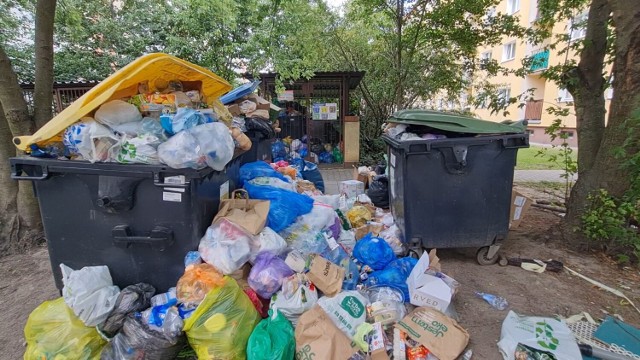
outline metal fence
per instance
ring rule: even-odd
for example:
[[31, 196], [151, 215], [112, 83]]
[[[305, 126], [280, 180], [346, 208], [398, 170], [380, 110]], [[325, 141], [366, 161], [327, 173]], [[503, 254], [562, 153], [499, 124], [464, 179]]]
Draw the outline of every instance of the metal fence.
[[[53, 98], [52, 105], [53, 115], [55, 116], [88, 91], [98, 83], [96, 82], [55, 82], [53, 86]], [[33, 114], [34, 106], [34, 83], [22, 83], [21, 86], [24, 98], [27, 103], [30, 113]]]

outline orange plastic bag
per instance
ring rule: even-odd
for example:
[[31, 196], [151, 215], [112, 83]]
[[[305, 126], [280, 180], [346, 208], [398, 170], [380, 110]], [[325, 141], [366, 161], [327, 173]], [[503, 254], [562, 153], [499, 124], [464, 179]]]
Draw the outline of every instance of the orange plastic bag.
[[194, 304], [199, 304], [205, 297], [209, 291], [224, 284], [223, 275], [214, 266], [207, 264], [198, 264], [192, 266], [187, 269], [182, 277], [178, 281], [176, 288], [176, 297], [181, 303]]

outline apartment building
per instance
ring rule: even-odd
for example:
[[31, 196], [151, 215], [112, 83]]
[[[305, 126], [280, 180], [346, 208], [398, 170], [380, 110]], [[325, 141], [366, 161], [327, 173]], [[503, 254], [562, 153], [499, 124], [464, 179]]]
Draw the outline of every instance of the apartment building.
[[[479, 118], [493, 121], [514, 120], [527, 120], [531, 143], [547, 144], [551, 143], [550, 137], [545, 134], [545, 129], [558, 117], [548, 113], [547, 109], [554, 107], [567, 108], [570, 116], [564, 117], [563, 124], [570, 145], [577, 147], [576, 122], [572, 96], [565, 90], [561, 89], [552, 81], [548, 81], [541, 77], [541, 72], [550, 66], [563, 63], [570, 59], [571, 54], [560, 54], [561, 46], [554, 50], [545, 49], [545, 44], [534, 46], [522, 40], [509, 38], [504, 38], [502, 44], [492, 47], [485, 47], [477, 49], [479, 58], [496, 60], [501, 66], [514, 70], [522, 67], [524, 58], [534, 57], [530, 68], [531, 73], [522, 78], [512, 74], [506, 76], [498, 75], [487, 80], [497, 86], [499, 95], [504, 98], [517, 97], [524, 94], [518, 102], [507, 107], [508, 115], [498, 114], [491, 114], [490, 110], [483, 106], [467, 108]], [[537, 0], [502, 0], [495, 11], [514, 15], [519, 18], [521, 26], [533, 26], [538, 14]], [[569, 34], [571, 41], [576, 41], [585, 37], [585, 27], [587, 12], [578, 12], [572, 20], [564, 23], [556, 24], [553, 30], [554, 34]], [[610, 88], [605, 94], [607, 109], [613, 92]]]

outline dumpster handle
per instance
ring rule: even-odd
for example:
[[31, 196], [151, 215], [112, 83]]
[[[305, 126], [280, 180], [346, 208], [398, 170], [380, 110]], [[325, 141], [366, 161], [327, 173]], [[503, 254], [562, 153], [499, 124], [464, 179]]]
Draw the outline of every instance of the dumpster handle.
[[131, 234], [131, 230], [128, 225], [117, 225], [112, 230], [113, 244], [118, 247], [127, 248], [132, 245], [141, 244], [149, 245], [154, 249], [162, 251], [173, 244], [174, 240], [174, 235], [172, 230], [161, 226], [155, 226], [148, 236], [134, 236]]
[[182, 188], [188, 188], [190, 185], [190, 181], [189, 181], [185, 179], [184, 183], [180, 184], [181, 183], [165, 183], [164, 180], [164, 176], [163, 176], [159, 173], [154, 173], [153, 176], [153, 184], [156, 186], [161, 187]]
[[48, 178], [49, 176], [48, 167], [46, 166], [41, 166], [42, 171], [42, 175], [32, 176], [23, 176], [19, 174], [22, 173], [22, 167], [16, 164], [15, 163], [12, 167], [11, 178], [14, 180], [44, 180]]

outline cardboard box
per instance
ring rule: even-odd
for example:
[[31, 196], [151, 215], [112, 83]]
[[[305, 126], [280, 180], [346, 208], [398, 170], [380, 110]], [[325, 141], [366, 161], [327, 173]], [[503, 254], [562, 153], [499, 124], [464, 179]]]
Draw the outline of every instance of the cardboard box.
[[270, 102], [259, 96], [255, 94], [251, 94], [247, 96], [249, 100], [256, 103], [257, 105], [257, 110], [270, 110], [271, 106]]
[[362, 181], [354, 180], [346, 180], [348, 181], [343, 181], [339, 183], [339, 190], [340, 194], [345, 194], [349, 198], [354, 198], [361, 194], [364, 194], [364, 184]]
[[242, 114], [242, 113], [238, 104], [231, 104], [233, 105], [228, 105], [227, 108], [232, 115], [235, 116], [241, 116]]
[[513, 189], [512, 194], [510, 213], [509, 229], [516, 229], [520, 224], [524, 215], [528, 210], [533, 203], [532, 199], [520, 193]]
[[410, 296], [410, 303], [417, 306], [422, 306], [434, 308], [444, 313], [451, 302], [456, 289], [457, 283], [455, 280], [439, 272], [435, 267], [430, 269], [430, 256], [434, 261], [434, 265], [438, 262], [434, 252], [427, 254], [423, 254], [407, 279], [407, 283]]

